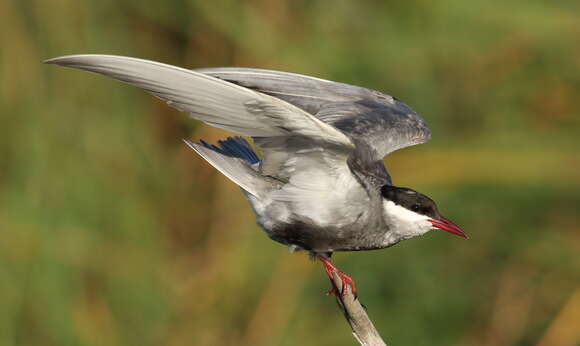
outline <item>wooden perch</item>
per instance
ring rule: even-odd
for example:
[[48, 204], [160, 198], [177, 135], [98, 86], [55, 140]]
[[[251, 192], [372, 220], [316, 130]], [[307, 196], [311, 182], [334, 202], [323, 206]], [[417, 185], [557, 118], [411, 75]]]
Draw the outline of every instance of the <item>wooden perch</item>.
[[[338, 294], [335, 295], [339, 307], [343, 313], [353, 332], [354, 337], [361, 345], [368, 346], [387, 346], [381, 337], [368, 316], [365, 309], [360, 303], [358, 299], [353, 295], [350, 285], [346, 285], [344, 289], [344, 295]], [[342, 288], [343, 284], [336, 272], [333, 272], [333, 284], [335, 287], [336, 292], [342, 292]]]

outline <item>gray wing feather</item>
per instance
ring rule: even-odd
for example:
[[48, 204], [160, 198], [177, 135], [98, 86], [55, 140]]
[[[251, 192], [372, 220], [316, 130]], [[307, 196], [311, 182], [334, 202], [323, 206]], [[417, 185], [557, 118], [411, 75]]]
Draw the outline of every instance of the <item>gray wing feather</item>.
[[194, 71], [209, 75], [218, 78], [277, 97], [293, 104], [313, 114], [317, 113], [321, 105], [327, 102], [340, 102], [353, 101], [363, 98], [368, 97], [371, 91], [364, 88], [293, 73], [251, 68], [222, 67], [220, 68], [211, 68], [195, 69]]
[[430, 131], [422, 118], [406, 104], [390, 96], [377, 91], [360, 87], [292, 73], [268, 70], [245, 68], [208, 68], [195, 70], [201, 73], [215, 77], [276, 97], [292, 104], [308, 112], [324, 122], [329, 124], [339, 129], [355, 142], [364, 143], [373, 148], [376, 154], [375, 159], [381, 159], [391, 152], [409, 146], [427, 142], [430, 138]]
[[104, 55], [71, 55], [47, 60], [46, 63], [95, 72], [139, 87], [164, 100], [173, 107], [190, 113], [192, 117], [213, 126], [225, 129], [242, 135], [271, 137], [300, 136], [323, 146], [332, 146], [349, 152], [354, 146], [347, 136], [338, 130], [297, 107], [280, 99], [239, 86], [208, 75], [177, 67], [147, 60], [120, 56]]

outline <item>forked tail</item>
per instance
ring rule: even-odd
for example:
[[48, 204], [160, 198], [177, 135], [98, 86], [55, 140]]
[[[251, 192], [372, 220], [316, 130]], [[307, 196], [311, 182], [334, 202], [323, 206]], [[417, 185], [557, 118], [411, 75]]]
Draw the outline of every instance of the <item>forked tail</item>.
[[212, 165], [219, 171], [239, 186], [245, 191], [257, 197], [261, 197], [266, 192], [270, 191], [274, 186], [273, 182], [270, 179], [263, 176], [257, 171], [260, 160], [256, 153], [252, 149], [247, 141], [241, 137], [230, 137], [224, 140], [220, 140], [216, 146], [202, 141], [198, 143], [187, 140], [184, 140], [186, 144]]

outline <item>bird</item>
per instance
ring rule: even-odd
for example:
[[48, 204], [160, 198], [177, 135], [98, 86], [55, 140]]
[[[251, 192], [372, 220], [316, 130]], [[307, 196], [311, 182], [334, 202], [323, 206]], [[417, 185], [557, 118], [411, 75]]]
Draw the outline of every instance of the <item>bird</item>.
[[[320, 261], [330, 280], [336, 273], [343, 283], [340, 293], [334, 285], [328, 293], [343, 294], [346, 286], [356, 295], [356, 284], [352, 278], [333, 265], [331, 257], [334, 252], [372, 250], [388, 248], [404, 240], [420, 236], [436, 228], [466, 238], [466, 234], [459, 226], [443, 216], [432, 199], [413, 189], [395, 185], [383, 162], [384, 157], [395, 150], [427, 142], [432, 137], [427, 124], [411, 107], [396, 98], [376, 90], [294, 73], [254, 68], [227, 67], [187, 69], [153, 61], [123, 56], [91, 54], [80, 54], [47, 59], [45, 63], [97, 73], [136, 86], [165, 101], [169, 106], [188, 113], [191, 118], [236, 134], [212, 144], [184, 139], [185, 144], [241, 188], [256, 216], [257, 223], [271, 239], [289, 247], [291, 251], [300, 250], [308, 252], [312, 258]], [[252, 139], [253, 146], [246, 139]]]

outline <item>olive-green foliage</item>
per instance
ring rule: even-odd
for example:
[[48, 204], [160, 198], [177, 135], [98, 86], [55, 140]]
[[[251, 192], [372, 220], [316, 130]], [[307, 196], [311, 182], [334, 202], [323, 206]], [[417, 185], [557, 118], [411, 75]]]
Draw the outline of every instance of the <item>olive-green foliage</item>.
[[180, 138], [193, 136], [213, 141], [227, 134], [193, 122], [141, 91], [102, 77], [40, 64], [43, 59], [73, 53], [104, 53], [142, 57], [186, 67], [250, 66], [298, 72], [379, 89], [409, 103], [428, 121], [434, 136], [429, 144], [403, 150], [385, 159], [397, 184], [415, 188], [434, 198], [445, 215], [461, 225], [472, 238], [465, 240], [435, 231], [387, 250], [335, 255], [337, 264], [358, 281], [360, 298], [390, 345], [578, 345], [580, 338], [580, 225], [579, 87], [580, 83], [580, 7], [578, 1], [334, 1], [206, 0], [144, 1], [2, 0], [0, 10], [0, 345], [351, 345], [355, 342], [332, 299], [323, 295], [329, 284], [319, 265], [272, 242], [255, 226], [253, 215], [238, 189], [183, 145]]

